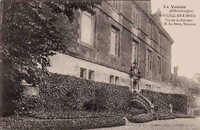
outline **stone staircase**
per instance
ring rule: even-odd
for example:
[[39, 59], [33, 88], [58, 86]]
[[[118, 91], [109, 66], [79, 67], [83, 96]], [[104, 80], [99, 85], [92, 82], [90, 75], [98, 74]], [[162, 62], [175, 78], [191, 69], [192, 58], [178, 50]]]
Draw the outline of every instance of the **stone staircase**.
[[171, 112], [170, 108], [171, 109], [169, 104], [167, 104], [161, 99], [150, 94], [142, 94], [149, 99], [154, 105], [154, 109], [155, 113], [153, 114], [155, 114], [157, 119], [162, 120], [167, 119], [171, 119], [175, 118], [175, 115]]
[[171, 119], [175, 118], [174, 114], [170, 112], [170, 106], [160, 99], [151, 95], [147, 94], [149, 95], [142, 94], [138, 92], [133, 92], [131, 99], [134, 102], [136, 102], [140, 104], [147, 112], [148, 113], [154, 114], [156, 119], [162, 120], [167, 119]]
[[148, 113], [152, 112], [151, 111], [152, 104], [146, 97], [141, 94], [137, 92], [133, 92], [131, 98], [132, 102], [136, 102], [142, 106], [147, 112]]

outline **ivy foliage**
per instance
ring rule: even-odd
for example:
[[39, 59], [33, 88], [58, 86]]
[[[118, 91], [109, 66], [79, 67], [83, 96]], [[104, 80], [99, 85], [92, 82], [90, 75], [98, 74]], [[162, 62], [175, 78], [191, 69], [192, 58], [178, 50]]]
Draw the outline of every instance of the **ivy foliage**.
[[[72, 23], [74, 16], [74, 10], [80, 9], [89, 12], [94, 13], [92, 8], [94, 7], [95, 3], [90, 1], [91, 2], [81, 1], [66, 1], [68, 0], [46, 2], [35, 0], [31, 0], [20, 2], [13, 0], [8, 1], [3, 0], [4, 8], [3, 31], [3, 50], [4, 48], [3, 56], [3, 60], [6, 65], [9, 65], [9, 74], [11, 79], [13, 80], [17, 79], [18, 83], [18, 78], [21, 74], [21, 73], [25, 71], [26, 77], [31, 77], [33, 83], [38, 81], [36, 71], [38, 69], [38, 65], [40, 65], [42, 70], [46, 71], [44, 67], [50, 66], [49, 56], [56, 54], [52, 51], [57, 51], [61, 52], [65, 51], [65, 46], [62, 42], [61, 34], [55, 26], [54, 23], [56, 20], [54, 16], [60, 14], [65, 14]], [[44, 9], [48, 8], [49, 13]], [[24, 71], [20, 70], [23, 69]]]
[[96, 5], [96, 3], [91, 1], [55, 0], [56, 1], [36, 0], [2, 0], [3, 6], [3, 12], [2, 35], [2, 40], [3, 54], [2, 58], [3, 64], [2, 69], [4, 98], [6, 103], [10, 100], [15, 100], [21, 91], [20, 83], [22, 79], [24, 79], [35, 86], [43, 79], [48, 71], [46, 67], [50, 66], [50, 61], [49, 56], [55, 55], [55, 51], [60, 52], [64, 52], [66, 49], [66, 43], [61, 42], [63, 38], [61, 33], [55, 25], [54, 23], [57, 21], [56, 16], [61, 14], [66, 15], [71, 23], [75, 17], [74, 12], [78, 9], [92, 13], [94, 13], [93, 9]]

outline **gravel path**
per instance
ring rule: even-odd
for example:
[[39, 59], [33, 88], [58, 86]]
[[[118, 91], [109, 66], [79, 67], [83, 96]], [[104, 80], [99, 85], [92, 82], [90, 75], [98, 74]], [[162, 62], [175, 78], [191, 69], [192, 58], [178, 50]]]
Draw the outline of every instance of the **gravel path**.
[[127, 123], [127, 125], [118, 127], [106, 128], [94, 129], [97, 130], [200, 130], [200, 118], [197, 118], [193, 119], [178, 119], [166, 120], [162, 120], [154, 121], [146, 123]]

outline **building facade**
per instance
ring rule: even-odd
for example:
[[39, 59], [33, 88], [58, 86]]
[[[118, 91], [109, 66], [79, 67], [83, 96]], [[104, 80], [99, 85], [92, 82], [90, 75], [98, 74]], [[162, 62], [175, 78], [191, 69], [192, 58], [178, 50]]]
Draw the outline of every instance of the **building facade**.
[[[64, 54], [58, 53], [55, 56], [51, 57], [52, 66], [48, 68], [51, 72], [74, 76], [90, 80], [115, 84], [120, 85], [129, 86], [130, 90], [135, 89], [139, 90], [144, 89], [168, 93], [183, 93], [185, 92], [169, 85], [171, 75], [171, 49], [174, 41], [162, 26], [160, 20], [161, 13], [159, 10], [154, 14], [151, 13], [151, 2], [115, 1], [104, 1], [94, 9], [95, 13], [94, 15], [80, 10], [75, 12], [75, 20], [70, 24], [65, 16], [60, 16], [58, 27], [69, 32], [70, 32], [70, 40], [66, 41], [67, 49]], [[129, 75], [131, 74], [130, 67], [134, 64], [136, 64], [140, 72], [140, 77]], [[134, 83], [138, 78], [139, 80]]]

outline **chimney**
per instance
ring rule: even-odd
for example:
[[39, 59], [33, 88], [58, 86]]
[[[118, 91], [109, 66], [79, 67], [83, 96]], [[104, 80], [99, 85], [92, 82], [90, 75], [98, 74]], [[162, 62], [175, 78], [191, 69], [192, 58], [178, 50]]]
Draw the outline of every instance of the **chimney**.
[[178, 66], [175, 66], [174, 68], [174, 72], [175, 76], [178, 76]]
[[158, 8], [157, 12], [153, 14], [154, 16], [158, 22], [161, 22], [162, 13], [161, 12], [159, 8]]

